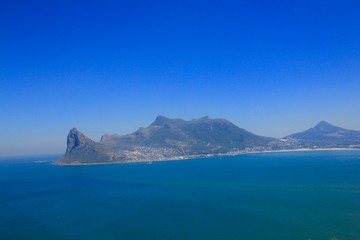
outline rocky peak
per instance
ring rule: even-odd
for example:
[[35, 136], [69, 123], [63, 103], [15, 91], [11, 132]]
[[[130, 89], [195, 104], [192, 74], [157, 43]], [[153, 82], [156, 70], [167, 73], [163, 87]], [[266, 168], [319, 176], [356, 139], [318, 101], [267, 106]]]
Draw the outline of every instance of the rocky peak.
[[321, 121], [312, 129], [320, 131], [335, 131], [341, 129], [325, 121]]
[[151, 125], [161, 126], [169, 122], [170, 120], [171, 122], [171, 119], [161, 115], [157, 116], [155, 120]]
[[74, 148], [86, 145], [87, 143], [87, 141], [85, 135], [77, 130], [76, 128], [72, 128], [69, 133], [67, 137], [67, 148], [66, 153], [67, 153], [71, 152]]

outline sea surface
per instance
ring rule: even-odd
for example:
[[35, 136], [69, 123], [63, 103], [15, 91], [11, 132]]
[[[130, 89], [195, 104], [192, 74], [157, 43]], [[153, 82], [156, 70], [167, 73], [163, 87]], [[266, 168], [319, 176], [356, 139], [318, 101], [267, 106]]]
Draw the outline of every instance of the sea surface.
[[360, 240], [360, 151], [314, 151], [308, 152], [267, 153], [180, 161], [156, 162], [149, 164], [136, 164], [81, 166], [55, 166], [51, 164], [57, 157], [0, 158], [0, 239], [48, 239], [112, 239], [129, 240], [139, 239], [174, 240], [178, 239], [265, 240], [329, 240], [334, 236], [339, 240]]

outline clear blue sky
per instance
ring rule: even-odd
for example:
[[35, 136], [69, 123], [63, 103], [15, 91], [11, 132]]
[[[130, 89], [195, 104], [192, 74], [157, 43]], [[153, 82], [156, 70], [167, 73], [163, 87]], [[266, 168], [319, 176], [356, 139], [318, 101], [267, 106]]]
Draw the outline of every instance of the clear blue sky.
[[66, 136], [70, 127], [76, 127], [90, 137], [97, 141], [104, 132], [124, 134], [148, 125], [160, 114], [170, 117], [192, 119], [207, 115], [214, 118], [226, 118], [241, 127], [260, 135], [280, 137], [309, 128], [322, 120], [347, 128], [360, 130], [360, 1], [258, 1], [254, 0], [240, 1], [135, 1], [30, 1], [0, 0], [0, 155], [60, 153], [65, 150]]

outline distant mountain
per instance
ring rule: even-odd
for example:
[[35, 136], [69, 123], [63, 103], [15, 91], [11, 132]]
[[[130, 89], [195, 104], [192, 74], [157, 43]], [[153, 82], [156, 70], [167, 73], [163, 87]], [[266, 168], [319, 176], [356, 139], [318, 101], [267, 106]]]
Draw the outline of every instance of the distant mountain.
[[327, 148], [336, 147], [350, 147], [353, 145], [360, 145], [360, 131], [350, 130], [338, 127], [330, 124], [330, 123], [324, 121], [320, 121], [316, 126], [305, 131], [293, 134], [286, 137], [287, 138], [301, 140], [303, 147], [323, 147]]
[[264, 145], [272, 139], [258, 136], [238, 127], [232, 123], [224, 119], [211, 119], [208, 117], [187, 121], [180, 119], [172, 119], [162, 116], [158, 116], [154, 122], [148, 128], [141, 128], [134, 133], [122, 136], [114, 135], [104, 135], [100, 142], [107, 145], [113, 145], [122, 148], [127, 148], [136, 145], [152, 147], [169, 148], [174, 148], [187, 154], [217, 153], [226, 152], [235, 148], [241, 148], [252, 147], [255, 145]]
[[133, 133], [124, 135], [111, 134], [106, 134], [102, 136], [100, 142], [96, 142], [86, 137], [85, 135], [74, 128], [70, 130], [67, 139], [67, 148], [64, 156], [56, 163], [63, 165], [97, 164], [110, 163], [145, 162], [203, 157], [207, 157], [220, 154], [225, 154], [229, 155], [247, 152], [254, 152], [274, 150], [289, 150], [309, 148], [309, 149], [324, 148], [360, 148], [360, 131], [349, 130], [334, 126], [324, 121], [322, 121], [314, 127], [302, 132], [293, 134], [280, 139], [259, 136], [245, 130], [224, 119], [211, 119], [208, 117], [187, 121], [180, 119], [172, 119], [162, 116], [158, 116], [152, 124], [145, 128], [141, 128]]
[[146, 128], [141, 128], [133, 133], [125, 135], [111, 135], [107, 134], [102, 137], [100, 142], [95, 142], [86, 137], [76, 129], [72, 129], [68, 135], [66, 154], [57, 162], [60, 164], [73, 164], [96, 163], [149, 161], [153, 161], [167, 159], [178, 159], [205, 155], [226, 153], [243, 150], [247, 148], [262, 147], [275, 140], [271, 138], [256, 135], [238, 127], [232, 123], [224, 119], [211, 119], [208, 117], [187, 121], [180, 119], [172, 119], [162, 116], [158, 116], [154, 122]]

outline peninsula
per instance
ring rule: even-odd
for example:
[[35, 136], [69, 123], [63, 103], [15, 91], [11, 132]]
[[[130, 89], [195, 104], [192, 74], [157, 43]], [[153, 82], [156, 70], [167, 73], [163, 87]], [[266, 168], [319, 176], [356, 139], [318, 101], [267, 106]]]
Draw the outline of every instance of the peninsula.
[[149, 162], [167, 160], [177, 160], [202, 157], [209, 157], [217, 155], [236, 155], [241, 153], [271, 151], [309, 149], [360, 148], [360, 131], [350, 130], [334, 126], [324, 121], [306, 131], [290, 135], [283, 138], [275, 138], [259, 136], [237, 126], [225, 119], [213, 119], [205, 117], [188, 121], [181, 119], [172, 119], [162, 116], [158, 116], [155, 121], [146, 128], [142, 128], [130, 134], [122, 135], [112, 134], [114, 135], [104, 134], [99, 142], [93, 141], [75, 128], [71, 129], [67, 137], [67, 148], [64, 156], [55, 163], [59, 165], [107, 164], [114, 163]]

